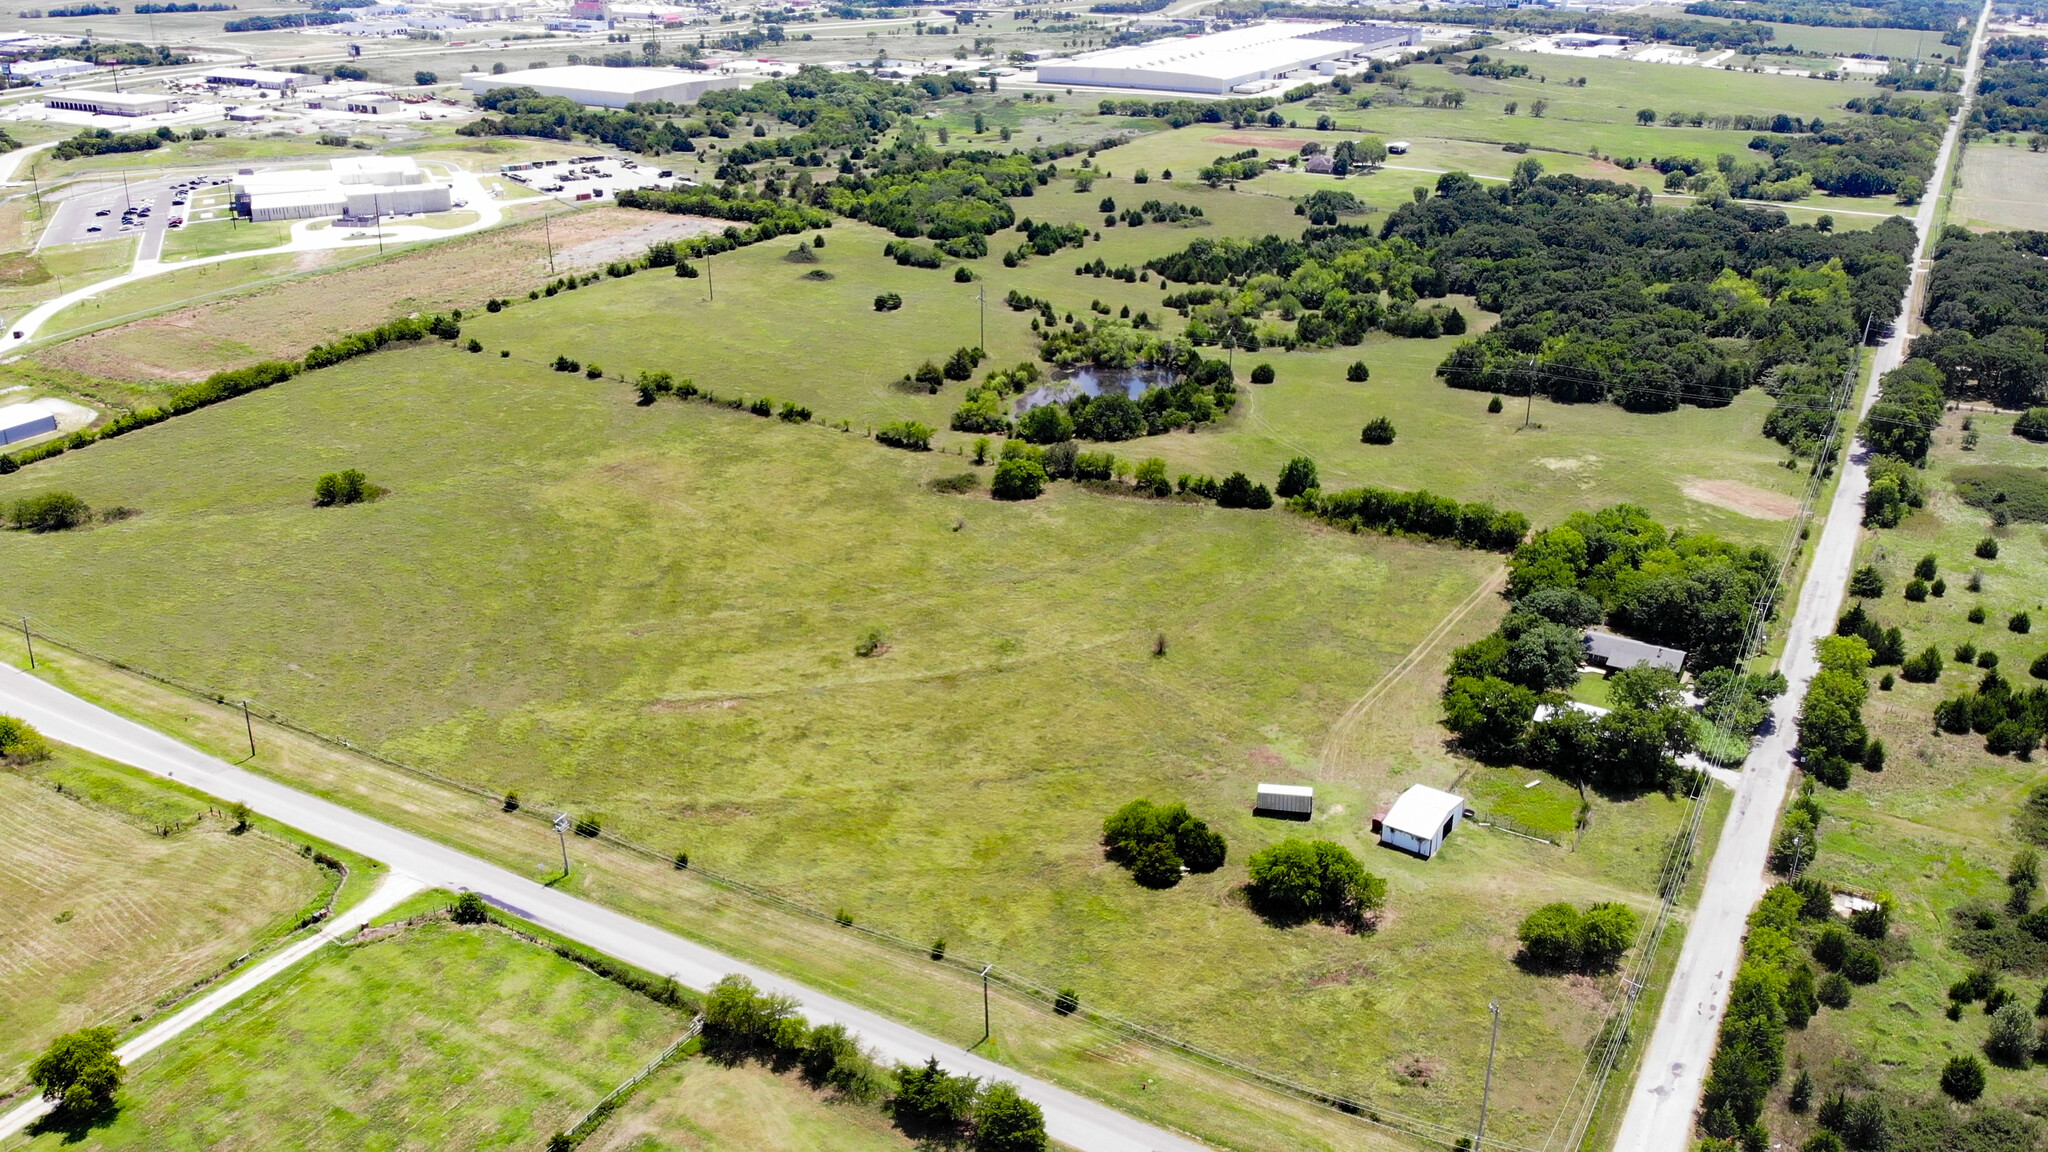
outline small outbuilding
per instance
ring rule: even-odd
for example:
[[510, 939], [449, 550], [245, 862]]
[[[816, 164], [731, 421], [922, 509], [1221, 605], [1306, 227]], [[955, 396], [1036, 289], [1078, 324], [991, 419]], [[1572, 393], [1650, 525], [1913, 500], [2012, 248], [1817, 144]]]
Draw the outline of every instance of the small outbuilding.
[[47, 405], [29, 402], [0, 407], [0, 445], [12, 444], [59, 430], [56, 415]]
[[1405, 791], [1378, 821], [1379, 842], [1383, 845], [1403, 850], [1427, 859], [1432, 857], [1443, 845], [1452, 831], [1462, 820], [1465, 809], [1463, 797], [1422, 785], [1414, 785]]
[[1678, 673], [1682, 671], [1687, 651], [1664, 647], [1598, 630], [1589, 630], [1584, 633], [1588, 662], [1611, 672], [1646, 664]]
[[1312, 786], [1285, 785], [1260, 782], [1257, 787], [1256, 812], [1296, 819], [1305, 820], [1313, 815], [1314, 791]]

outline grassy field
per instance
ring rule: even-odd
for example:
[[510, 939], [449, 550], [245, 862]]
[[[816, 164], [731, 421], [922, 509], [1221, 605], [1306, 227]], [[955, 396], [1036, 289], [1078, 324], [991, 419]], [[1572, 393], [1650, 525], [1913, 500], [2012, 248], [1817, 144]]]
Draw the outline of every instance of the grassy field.
[[160, 259], [172, 261], [273, 247], [286, 243], [291, 237], [291, 221], [279, 221], [256, 223], [224, 220], [193, 222], [166, 234]]
[[697, 1057], [674, 1062], [646, 1081], [628, 1104], [615, 1113], [584, 1147], [592, 1152], [819, 1152], [885, 1152], [917, 1147], [892, 1126], [882, 1112], [869, 1105], [838, 1101], [810, 1089], [794, 1074], [778, 1074], [756, 1065], [730, 1067]]
[[[1891, 692], [1874, 691], [1865, 715], [1888, 749], [1883, 773], [1857, 772], [1847, 793], [1822, 792], [1830, 814], [1813, 874], [1856, 891], [1889, 892], [1896, 901], [1894, 935], [1904, 942], [1881, 983], [1859, 991], [1848, 1010], [1823, 1012], [1805, 1032], [1793, 1032], [1787, 1053], [1812, 1067], [1821, 1094], [1837, 1084], [1871, 1087], [1906, 1096], [1935, 1097], [1941, 1065], [1953, 1054], [1978, 1051], [1986, 1033], [1987, 1017], [1974, 1005], [1956, 1023], [1945, 1020], [1946, 988], [1973, 964], [1948, 944], [1953, 909], [1970, 902], [2003, 903], [2005, 869], [2019, 846], [2010, 820], [2040, 775], [2038, 764], [1987, 754], [1979, 737], [1935, 735], [1930, 720], [1934, 705], [1984, 674], [1949, 662], [1937, 684], [1898, 683]], [[1987, 532], [1988, 516], [1958, 501], [1946, 477], [1953, 467], [1975, 464], [2048, 465], [2048, 450], [2008, 434], [2012, 417], [1974, 416], [1982, 440], [1975, 451], [1961, 451], [1961, 413], [1950, 413], [1931, 457], [1929, 506], [1895, 530], [1868, 534], [1862, 556], [1887, 574], [1887, 594], [1868, 605], [1879, 621], [1904, 628], [1909, 654], [1932, 643], [1947, 658], [1965, 640], [2000, 654], [1999, 670], [2018, 688], [2034, 683], [2026, 668], [2047, 647], [2038, 631], [2020, 636], [2005, 629], [2007, 615], [2025, 609], [2039, 618], [2048, 599], [2048, 543], [2039, 524], [2020, 523], [1999, 531], [2000, 557], [1987, 561], [1973, 557], [1974, 544]], [[1991, 1067], [1985, 1101], [2027, 1107], [2039, 1090], [2038, 1073]], [[1948, 583], [1947, 595], [1913, 605], [1899, 596], [1916, 560], [1932, 553]], [[1780, 1103], [1769, 1122], [1774, 1134], [1802, 1140], [1811, 1120], [1786, 1113]], [[2008, 974], [2006, 982], [2030, 1006], [2042, 983], [2039, 974]], [[1983, 572], [1983, 593], [1973, 596], [1963, 587], [1971, 571]], [[1968, 624], [1966, 613], [1981, 603], [1991, 618], [1983, 625]]]
[[366, 944], [330, 948], [251, 993], [144, 1060], [131, 1072], [114, 1122], [72, 1137], [52, 1132], [25, 1144], [24, 1148], [275, 1149], [537, 1148], [663, 1049], [686, 1026], [686, 1018], [503, 931], [436, 922]]
[[[28, 1061], [54, 1035], [77, 1028], [142, 1018], [201, 978], [212, 976], [235, 958], [291, 929], [333, 886], [332, 876], [268, 829], [233, 834], [229, 821], [210, 813], [208, 799], [73, 748], [59, 746], [50, 760], [0, 773], [0, 1010], [10, 1025], [0, 1037], [0, 1085], [16, 1083]], [[157, 828], [188, 825], [165, 838]]]
[[[926, 494], [918, 483], [962, 464], [882, 450], [860, 437], [697, 406], [639, 410], [620, 386], [430, 347], [371, 358], [8, 478], [0, 492], [59, 483], [144, 514], [85, 534], [0, 539], [0, 578], [24, 607], [62, 630], [199, 682], [239, 685], [270, 706], [434, 769], [604, 818], [607, 827], [915, 939], [943, 937], [1189, 1038], [1425, 1114], [1460, 1116], [1484, 1054], [1478, 1028], [1425, 1029], [1423, 1020], [1478, 1021], [1488, 993], [1516, 1006], [1514, 1082], [1496, 1093], [1504, 1131], [1545, 1128], [1609, 990], [1527, 976], [1511, 965], [1513, 922], [1550, 898], [1647, 900], [1677, 808], [1659, 798], [1596, 808], [1576, 853], [1475, 828], [1430, 864], [1371, 850], [1362, 819], [1412, 780], [1458, 785], [1483, 806], [1525, 781], [1455, 761], [1432, 725], [1435, 656], [1331, 756], [1320, 755], [1333, 722], [1498, 564], [1490, 555], [1320, 532], [1289, 517], [1059, 491], [1026, 507]], [[1377, 936], [1269, 928], [1241, 906], [1242, 859], [1297, 828], [1250, 818], [1251, 786], [1274, 777], [1319, 783], [1318, 834], [1360, 847], [1397, 894]], [[1232, 866], [1161, 896], [1102, 862], [1095, 840], [1107, 810], [1135, 795], [1184, 799], [1232, 838]], [[393, 491], [377, 504], [339, 511], [308, 507], [311, 477], [353, 464]], [[153, 605], [148, 636], [84, 609], [146, 589]], [[851, 649], [872, 628], [887, 637], [886, 654], [863, 661]], [[1452, 632], [1479, 634], [1500, 610], [1490, 601]], [[215, 461], [199, 484], [172, 461]], [[1324, 1052], [1301, 1051], [1303, 1030], [1331, 1037]], [[1299, 992], [1246, 1013], [1276, 988]]]
[[1977, 140], [1967, 146], [1948, 211], [1948, 220], [1976, 230], [2048, 229], [2048, 208], [2039, 192], [2048, 176], [2048, 155], [1999, 140]]

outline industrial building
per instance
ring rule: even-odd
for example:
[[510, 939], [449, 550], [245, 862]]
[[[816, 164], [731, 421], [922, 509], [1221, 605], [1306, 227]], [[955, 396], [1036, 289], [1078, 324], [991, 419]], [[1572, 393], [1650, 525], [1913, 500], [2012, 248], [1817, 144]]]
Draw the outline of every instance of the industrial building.
[[92, 72], [97, 66], [90, 61], [64, 58], [55, 59], [14, 61], [8, 64], [6, 69], [9, 76], [19, 79], [39, 81]]
[[1036, 76], [1041, 83], [1186, 92], [1220, 96], [1238, 92], [1255, 92], [1274, 87], [1293, 74], [1334, 71], [1336, 62], [1359, 59], [1381, 50], [1420, 44], [1420, 28], [1387, 24], [1346, 24], [1279, 21], [1229, 31], [1105, 50], [1041, 63]]
[[712, 90], [750, 86], [754, 78], [710, 75], [677, 69], [632, 67], [614, 68], [591, 65], [576, 65], [525, 70], [500, 74], [474, 73], [463, 76], [463, 87], [478, 94], [509, 87], [530, 87], [544, 96], [560, 96], [593, 107], [623, 108], [631, 104], [665, 101], [678, 104], [693, 103]]
[[244, 173], [236, 177], [231, 190], [236, 211], [257, 222], [335, 217], [367, 218], [448, 211], [452, 206], [452, 186], [428, 181], [428, 174], [409, 157], [339, 157], [326, 169], [292, 169]]
[[1406, 851], [1427, 859], [1433, 857], [1461, 821], [1465, 811], [1464, 800], [1460, 796], [1419, 784], [1406, 789], [1387, 812], [1375, 818], [1373, 824], [1382, 845]]
[[247, 87], [282, 91], [294, 89], [301, 85], [317, 82], [317, 78], [298, 73], [245, 67], [225, 67], [207, 71], [204, 77], [205, 84], [232, 87]]
[[85, 112], [94, 114], [136, 117], [164, 114], [175, 110], [179, 103], [170, 95], [158, 93], [131, 93], [84, 91], [73, 91], [46, 97], [42, 102], [47, 109]]

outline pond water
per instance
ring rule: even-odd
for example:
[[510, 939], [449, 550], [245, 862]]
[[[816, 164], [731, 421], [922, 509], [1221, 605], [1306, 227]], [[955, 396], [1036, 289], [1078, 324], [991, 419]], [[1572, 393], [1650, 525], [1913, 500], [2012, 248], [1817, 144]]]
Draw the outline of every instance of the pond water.
[[1015, 410], [1019, 414], [1050, 403], [1063, 403], [1080, 395], [1097, 396], [1108, 394], [1122, 395], [1135, 400], [1151, 389], [1171, 385], [1171, 372], [1155, 369], [1100, 369], [1081, 367], [1060, 378], [1053, 379], [1032, 389], [1017, 400]]

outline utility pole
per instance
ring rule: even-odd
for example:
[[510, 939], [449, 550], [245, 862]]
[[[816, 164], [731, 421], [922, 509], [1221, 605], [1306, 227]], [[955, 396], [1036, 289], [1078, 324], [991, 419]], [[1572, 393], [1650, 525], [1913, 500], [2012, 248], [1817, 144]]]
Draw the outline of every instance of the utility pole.
[[544, 231], [546, 239], [550, 276], [555, 275], [555, 262], [551, 237], [551, 213], [544, 212]]
[[707, 250], [704, 260], [709, 301], [715, 302], [715, 284], [712, 278], [713, 253]]
[[1528, 386], [1527, 398], [1525, 404], [1525, 422], [1522, 428], [1526, 429], [1531, 426], [1533, 410], [1533, 381], [1529, 381]]
[[249, 701], [245, 699], [242, 703], [245, 721], [245, 730], [247, 734], [251, 759], [256, 755], [256, 746], [253, 736], [253, 726], [250, 715]]
[[986, 348], [986, 318], [985, 295], [985, 282], [981, 282], [978, 287], [978, 301], [980, 312], [980, 333], [978, 347], [985, 352]]
[[984, 996], [984, 1033], [983, 1042], [986, 1043], [992, 1036], [989, 1001], [989, 974], [993, 966], [991, 962], [985, 966], [981, 974]]
[[1492, 1030], [1478, 1128], [1473, 1147], [1473, 1152], [1480, 1152], [1483, 1147], [1486, 1118], [1490, 1096], [1490, 1089], [1497, 1043], [1500, 1012], [1497, 1002], [1490, 1000], [1488, 1007], [1492, 1020]]
[[379, 255], [383, 255], [383, 249], [381, 227], [381, 201], [378, 194], [373, 193], [373, 230], [377, 238]]
[[554, 818], [552, 825], [561, 841], [563, 868], [563, 875], [565, 879], [570, 873], [569, 859], [566, 852], [566, 834], [572, 824], [569, 815], [565, 812], [560, 812]]
[[32, 637], [27, 616], [22, 616], [21, 623], [25, 642], [27, 646], [28, 654], [32, 671], [36, 670], [37, 666], [33, 646]]
[[1803, 833], [1795, 835], [1794, 843], [1795, 851], [1794, 860], [1790, 871], [1789, 880], [1797, 881], [1800, 863], [1803, 855]]

